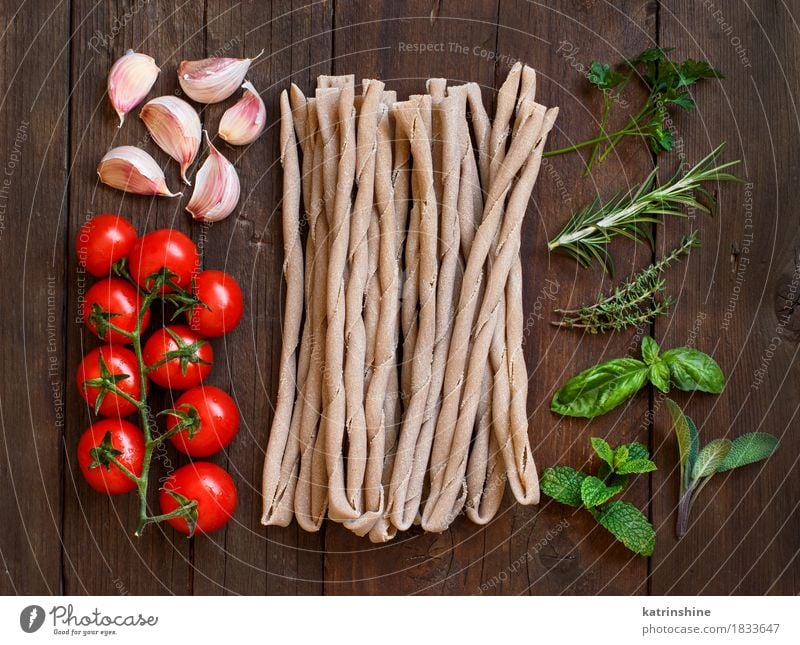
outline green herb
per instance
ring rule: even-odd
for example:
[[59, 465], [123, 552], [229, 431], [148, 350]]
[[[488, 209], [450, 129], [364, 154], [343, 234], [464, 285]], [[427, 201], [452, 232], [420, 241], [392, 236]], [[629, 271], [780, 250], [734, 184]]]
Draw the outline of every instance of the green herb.
[[627, 488], [630, 474], [645, 473], [656, 470], [656, 464], [650, 460], [647, 448], [639, 443], [623, 444], [614, 450], [603, 438], [591, 438], [592, 447], [604, 462], [595, 475], [590, 475], [567, 466], [559, 466], [545, 469], [540, 484], [542, 493], [563, 504], [587, 509], [597, 521], [630, 550], [640, 555], [651, 556], [655, 545], [655, 531], [645, 515], [630, 503], [613, 499]]
[[661, 354], [658, 344], [649, 336], [642, 338], [642, 360], [631, 358], [616, 358], [596, 365], [570, 378], [555, 394], [551, 402], [551, 411], [567, 416], [591, 418], [604, 414], [615, 408], [640, 390], [648, 381], [664, 393], [668, 393], [671, 385], [685, 391], [699, 391], [717, 394], [724, 388], [725, 377], [719, 366], [710, 356], [693, 348], [685, 347], [671, 349]]
[[[642, 137], [654, 154], [674, 149], [674, 137], [669, 107], [673, 105], [687, 111], [693, 111], [695, 103], [689, 92], [689, 88], [702, 79], [724, 77], [707, 62], [688, 59], [678, 65], [667, 59], [667, 54], [673, 49], [653, 48], [644, 51], [635, 58], [625, 62], [628, 68], [625, 73], [613, 71], [610, 65], [592, 61], [586, 79], [603, 94], [603, 106], [598, 135], [592, 139], [563, 148], [546, 152], [544, 156], [553, 156], [592, 146], [592, 151], [584, 174], [588, 175], [596, 162], [602, 162], [623, 138], [631, 136]], [[647, 87], [648, 94], [644, 104], [622, 129], [614, 132], [607, 131], [610, 114], [614, 105], [621, 102], [621, 93], [635, 76]]]
[[562, 315], [562, 320], [551, 323], [557, 326], [578, 329], [594, 334], [610, 331], [621, 331], [628, 327], [648, 324], [658, 315], [665, 314], [674, 301], [670, 296], [662, 297], [665, 289], [665, 282], [660, 276], [663, 271], [682, 255], [689, 253], [691, 248], [699, 245], [698, 234], [694, 232], [682, 240], [681, 244], [660, 260], [639, 272], [608, 295], [601, 295], [595, 304], [582, 306], [576, 309], [555, 309], [554, 313]]
[[[662, 186], [655, 185], [658, 168], [655, 168], [640, 186], [629, 191], [618, 193], [602, 204], [599, 196], [590, 204], [574, 215], [558, 235], [548, 243], [548, 250], [559, 250], [571, 256], [582, 266], [588, 268], [597, 260], [606, 272], [613, 274], [614, 266], [606, 247], [614, 236], [622, 235], [638, 242], [645, 238], [652, 244], [652, 235], [642, 224], [659, 224], [663, 215], [686, 216], [684, 209], [694, 209], [710, 213], [713, 206], [713, 198], [700, 184], [709, 181], [741, 181], [738, 177], [722, 171], [740, 162], [733, 161], [714, 166], [724, 147], [722, 143], [681, 177], [682, 164], [677, 173]], [[708, 206], [699, 201], [698, 194], [709, 202]]]
[[673, 400], [667, 398], [666, 403], [677, 439], [680, 463], [680, 490], [676, 532], [678, 539], [684, 536], [688, 528], [689, 516], [693, 505], [701, 490], [715, 473], [727, 471], [763, 460], [772, 455], [778, 446], [778, 440], [768, 433], [756, 432], [744, 434], [733, 440], [723, 438], [713, 440], [700, 449], [698, 429], [694, 423]]

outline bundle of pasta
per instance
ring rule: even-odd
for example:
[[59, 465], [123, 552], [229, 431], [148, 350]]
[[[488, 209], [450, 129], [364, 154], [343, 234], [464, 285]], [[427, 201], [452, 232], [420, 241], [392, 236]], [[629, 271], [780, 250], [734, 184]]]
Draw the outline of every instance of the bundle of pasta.
[[[527, 375], [522, 347], [523, 320], [520, 228], [539, 169], [546, 139], [558, 112], [535, 103], [535, 71], [517, 63], [499, 91], [494, 122], [489, 120], [476, 83], [448, 87], [443, 79], [429, 79], [426, 93], [400, 101], [377, 80], [363, 80], [361, 96], [356, 96], [353, 76], [320, 76], [314, 98], [306, 98], [295, 85], [281, 95], [282, 216], [286, 282], [278, 392], [264, 465], [262, 524], [286, 526], [294, 516], [305, 530], [318, 530], [325, 516], [378, 543], [417, 523], [429, 531], [443, 532], [462, 511], [475, 523], [489, 523], [499, 508], [507, 481], [519, 504], [538, 503], [538, 480], [529, 441], [526, 415]], [[304, 254], [300, 230], [304, 219], [308, 230]]]

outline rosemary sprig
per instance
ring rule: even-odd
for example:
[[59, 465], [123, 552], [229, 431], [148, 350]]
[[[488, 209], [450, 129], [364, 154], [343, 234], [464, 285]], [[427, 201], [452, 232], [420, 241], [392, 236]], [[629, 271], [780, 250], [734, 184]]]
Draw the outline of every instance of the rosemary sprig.
[[655, 317], [666, 313], [674, 302], [671, 296], [662, 297], [665, 289], [665, 281], [659, 277], [663, 271], [683, 255], [688, 254], [692, 248], [700, 245], [697, 232], [693, 232], [682, 239], [681, 244], [657, 262], [640, 271], [609, 294], [600, 296], [595, 304], [582, 306], [576, 309], [555, 309], [554, 313], [562, 317], [561, 321], [553, 321], [552, 325], [568, 328], [581, 329], [593, 334], [611, 331], [620, 331], [628, 327], [649, 324]]
[[[656, 185], [657, 166], [639, 187], [616, 194], [603, 204], [599, 196], [590, 204], [574, 215], [558, 235], [548, 243], [548, 250], [559, 250], [571, 256], [583, 267], [590, 267], [595, 260], [610, 274], [614, 274], [614, 266], [606, 246], [614, 236], [621, 235], [637, 241], [647, 239], [652, 244], [652, 237], [649, 230], [642, 224], [659, 224], [663, 215], [685, 216], [684, 208], [710, 213], [715, 201], [700, 184], [709, 181], [743, 181], [723, 170], [739, 163], [739, 160], [714, 165], [724, 148], [724, 142], [682, 176], [683, 164], [671, 179], [661, 186]], [[709, 206], [699, 201], [698, 194], [704, 197]]]

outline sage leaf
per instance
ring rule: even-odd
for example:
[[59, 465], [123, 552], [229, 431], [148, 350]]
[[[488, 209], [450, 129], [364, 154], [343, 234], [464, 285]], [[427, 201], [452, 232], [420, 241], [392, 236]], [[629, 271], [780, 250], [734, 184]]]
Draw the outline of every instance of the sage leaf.
[[648, 336], [644, 336], [642, 339], [641, 348], [643, 359], [647, 365], [653, 365], [657, 362], [660, 349], [660, 347], [652, 337]]
[[717, 468], [715, 472], [722, 472], [763, 460], [772, 455], [777, 448], [779, 443], [777, 439], [771, 434], [759, 432], [743, 434], [732, 441], [729, 452]]
[[649, 369], [641, 360], [629, 358], [618, 358], [601, 363], [574, 376], [557, 391], [551, 402], [551, 410], [566, 416], [592, 418], [609, 412], [645, 386]]
[[616, 472], [621, 475], [630, 474], [637, 474], [655, 471], [657, 468], [656, 464], [652, 461], [648, 459], [628, 459]]
[[587, 475], [568, 466], [559, 466], [545, 469], [540, 482], [541, 492], [561, 503], [576, 507], [582, 506], [581, 485]]
[[691, 477], [695, 480], [712, 475], [716, 472], [719, 466], [721, 465], [731, 449], [731, 441], [727, 439], [717, 439], [711, 441], [702, 448], [693, 467]]
[[609, 466], [613, 466], [614, 451], [604, 439], [596, 437], [592, 437], [590, 441], [593, 448], [597, 455]]
[[596, 515], [597, 521], [610, 532], [629, 549], [644, 556], [651, 556], [654, 549], [656, 536], [652, 526], [644, 514], [631, 504], [619, 500], [608, 503]]
[[678, 405], [672, 399], [666, 398], [666, 405], [672, 419], [674, 431], [676, 435], [678, 446], [680, 463], [682, 471], [682, 488], [688, 484], [699, 450], [699, 436], [696, 427], [690, 418], [686, 416]]
[[603, 481], [596, 477], [592, 476], [588, 476], [583, 481], [581, 485], [581, 497], [583, 504], [586, 508], [593, 508], [606, 502], [624, 489], [621, 485], [607, 486]]
[[669, 368], [672, 384], [684, 391], [700, 391], [717, 394], [723, 391], [725, 380], [724, 374], [718, 364], [708, 355], [698, 350], [686, 346], [665, 351], [660, 358]]

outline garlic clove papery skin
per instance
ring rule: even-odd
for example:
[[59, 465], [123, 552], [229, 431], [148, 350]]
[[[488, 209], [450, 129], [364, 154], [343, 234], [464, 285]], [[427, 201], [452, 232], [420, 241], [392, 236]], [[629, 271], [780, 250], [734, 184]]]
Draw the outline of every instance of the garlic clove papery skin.
[[186, 209], [196, 221], [217, 222], [229, 216], [238, 203], [240, 194], [240, 184], [237, 172], [232, 163], [225, 158], [210, 141], [206, 135], [209, 148], [208, 156], [196, 174], [195, 185], [192, 195]]
[[183, 193], [173, 193], [167, 188], [164, 174], [154, 159], [146, 152], [134, 146], [121, 146], [108, 151], [98, 165], [97, 172], [101, 182], [112, 187], [126, 192], [147, 195], [157, 195], [171, 197], [179, 196]]
[[202, 126], [198, 115], [194, 108], [187, 102], [175, 96], [165, 95], [154, 99], [145, 104], [139, 115], [156, 144], [166, 153], [180, 164], [182, 180], [188, 185], [192, 185], [186, 177], [186, 171], [195, 159], [199, 150], [202, 134]]
[[109, 99], [120, 120], [118, 128], [122, 126], [126, 114], [142, 102], [155, 83], [160, 71], [153, 58], [147, 55], [128, 50], [125, 54], [114, 63], [109, 73], [107, 85]]
[[216, 103], [224, 100], [232, 95], [242, 84], [252, 61], [263, 53], [263, 49], [254, 59], [218, 58], [210, 58], [192, 61], [181, 61], [178, 70], [178, 80], [183, 91], [192, 99], [201, 103]]
[[231, 145], [247, 145], [253, 142], [263, 133], [266, 123], [266, 111], [265, 104], [251, 82], [247, 81], [241, 86], [245, 91], [242, 97], [237, 103], [226, 110], [221, 119], [218, 133], [221, 138]]

